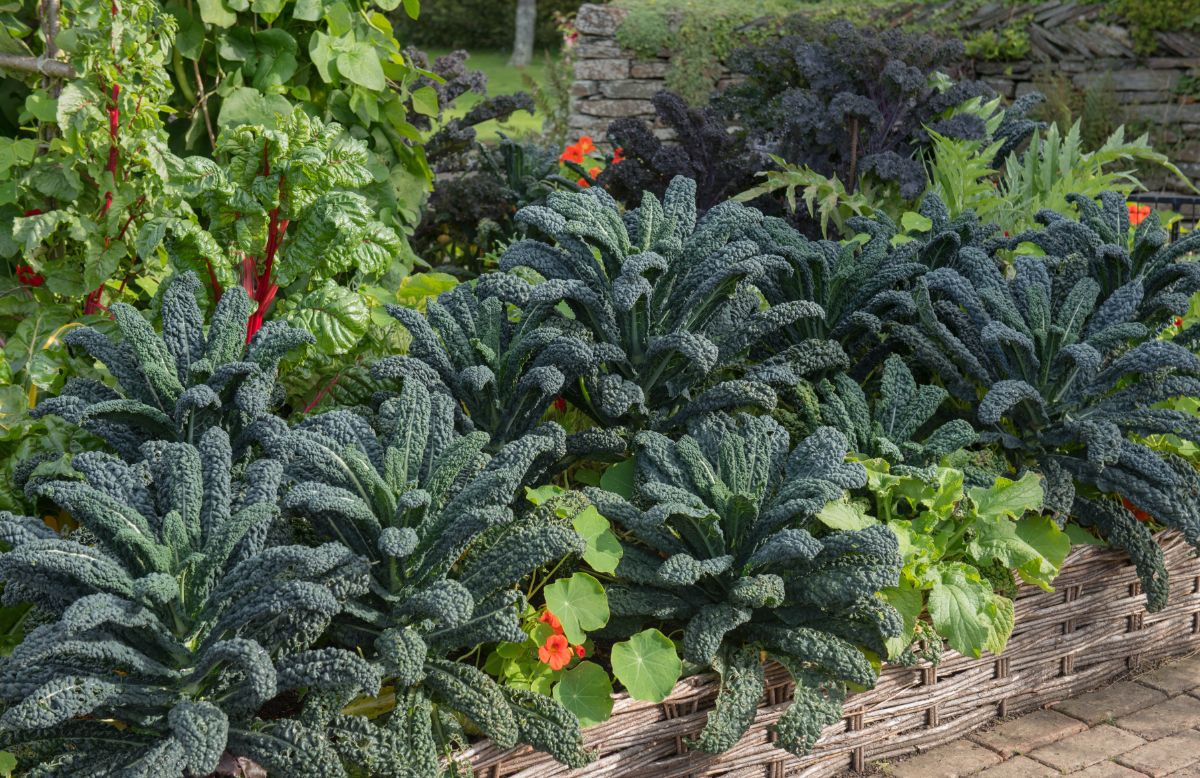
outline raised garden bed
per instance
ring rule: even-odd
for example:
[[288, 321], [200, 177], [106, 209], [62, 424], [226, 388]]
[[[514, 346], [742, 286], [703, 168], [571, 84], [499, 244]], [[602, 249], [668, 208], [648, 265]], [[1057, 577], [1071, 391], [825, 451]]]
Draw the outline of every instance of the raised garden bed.
[[781, 716], [791, 696], [791, 686], [781, 668], [768, 669], [768, 690], [752, 730], [730, 751], [715, 756], [686, 748], [685, 740], [701, 731], [718, 689], [716, 676], [704, 675], [683, 679], [663, 703], [654, 704], [617, 697], [611, 720], [584, 732], [588, 747], [598, 752], [596, 762], [570, 773], [546, 755], [525, 748], [503, 751], [484, 740], [461, 755], [481, 777], [550, 778], [554, 776], [665, 778], [724, 776], [779, 778], [783, 776], [829, 776], [876, 761], [895, 758], [952, 741], [996, 718], [1030, 710], [1100, 685], [1143, 665], [1200, 648], [1200, 558], [1175, 531], [1168, 531], [1158, 535], [1170, 575], [1170, 600], [1163, 612], [1147, 613], [1135, 570], [1124, 553], [1084, 546], [1072, 551], [1052, 592], [1022, 585], [1016, 599], [1016, 627], [1004, 655], [972, 659], [947, 650], [939, 664], [885, 668], [875, 688], [848, 698], [844, 723], [828, 728], [810, 755], [800, 759], [773, 746], [767, 728]]

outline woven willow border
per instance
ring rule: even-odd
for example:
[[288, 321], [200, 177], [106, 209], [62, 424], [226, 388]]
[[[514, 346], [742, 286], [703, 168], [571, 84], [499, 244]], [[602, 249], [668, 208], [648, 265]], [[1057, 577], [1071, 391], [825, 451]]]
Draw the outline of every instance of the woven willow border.
[[480, 778], [703, 778], [767, 778], [831, 776], [881, 760], [892, 759], [949, 742], [1000, 717], [1030, 710], [1103, 684], [1140, 666], [1200, 649], [1200, 559], [1176, 532], [1159, 534], [1170, 575], [1169, 607], [1149, 615], [1132, 565], [1122, 553], [1082, 547], [1072, 551], [1051, 593], [1022, 585], [1015, 600], [1016, 627], [1004, 655], [970, 659], [948, 650], [938, 665], [885, 668], [875, 688], [848, 698], [843, 722], [827, 728], [811, 754], [799, 759], [773, 746], [767, 727], [786, 711], [792, 689], [780, 667], [768, 668], [768, 688], [752, 730], [725, 754], [712, 755], [687, 749], [685, 739], [701, 731], [718, 689], [714, 675], [684, 678], [662, 704], [639, 702], [617, 695], [611, 719], [584, 732], [587, 746], [597, 752], [597, 760], [582, 770], [569, 771], [549, 757], [526, 748], [502, 751], [487, 741], [478, 742], [460, 756]]

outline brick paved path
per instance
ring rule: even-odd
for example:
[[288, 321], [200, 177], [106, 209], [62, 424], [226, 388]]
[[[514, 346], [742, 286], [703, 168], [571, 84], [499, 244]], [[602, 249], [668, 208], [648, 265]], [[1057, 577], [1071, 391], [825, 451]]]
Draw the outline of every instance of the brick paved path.
[[882, 774], [902, 778], [1044, 778], [1066, 775], [1088, 778], [1200, 778], [1200, 654], [1161, 666], [1153, 671], [1001, 723], [992, 728], [900, 762], [875, 765]]

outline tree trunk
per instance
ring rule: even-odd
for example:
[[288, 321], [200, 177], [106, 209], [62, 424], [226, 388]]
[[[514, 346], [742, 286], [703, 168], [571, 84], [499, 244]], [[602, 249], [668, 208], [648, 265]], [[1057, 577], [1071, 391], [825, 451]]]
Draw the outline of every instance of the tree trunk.
[[536, 0], [518, 0], [515, 23], [515, 34], [512, 54], [509, 62], [510, 66], [528, 66], [532, 60], [535, 34], [536, 16]]

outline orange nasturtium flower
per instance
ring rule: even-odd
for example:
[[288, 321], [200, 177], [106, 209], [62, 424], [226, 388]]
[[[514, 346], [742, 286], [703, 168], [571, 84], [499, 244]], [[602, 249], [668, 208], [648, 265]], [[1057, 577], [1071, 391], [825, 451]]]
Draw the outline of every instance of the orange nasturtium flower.
[[1128, 203], [1128, 207], [1129, 219], [1132, 226], [1138, 226], [1143, 220], [1149, 216], [1152, 208], [1148, 205], [1142, 205], [1135, 203]]
[[563, 630], [560, 622], [554, 614], [547, 610], [540, 615], [539, 621], [547, 624], [558, 634], [563, 634]]
[[539, 660], [550, 666], [552, 670], [560, 670], [570, 663], [573, 653], [565, 636], [556, 634], [548, 637], [545, 643], [538, 651]]
[[583, 154], [588, 154], [594, 152], [596, 149], [593, 140], [590, 136], [584, 135], [580, 137], [577, 145]]
[[612, 160], [612, 164], [615, 165], [625, 160], [622, 147], [615, 147]]
[[1128, 509], [1138, 521], [1145, 522], [1150, 521], [1151, 517], [1147, 512], [1140, 509], [1125, 497], [1121, 497], [1124, 508]]
[[566, 147], [562, 155], [560, 155], [560, 162], [572, 162], [578, 164], [582, 164], [584, 160], [584, 154], [578, 144], [573, 144]]

